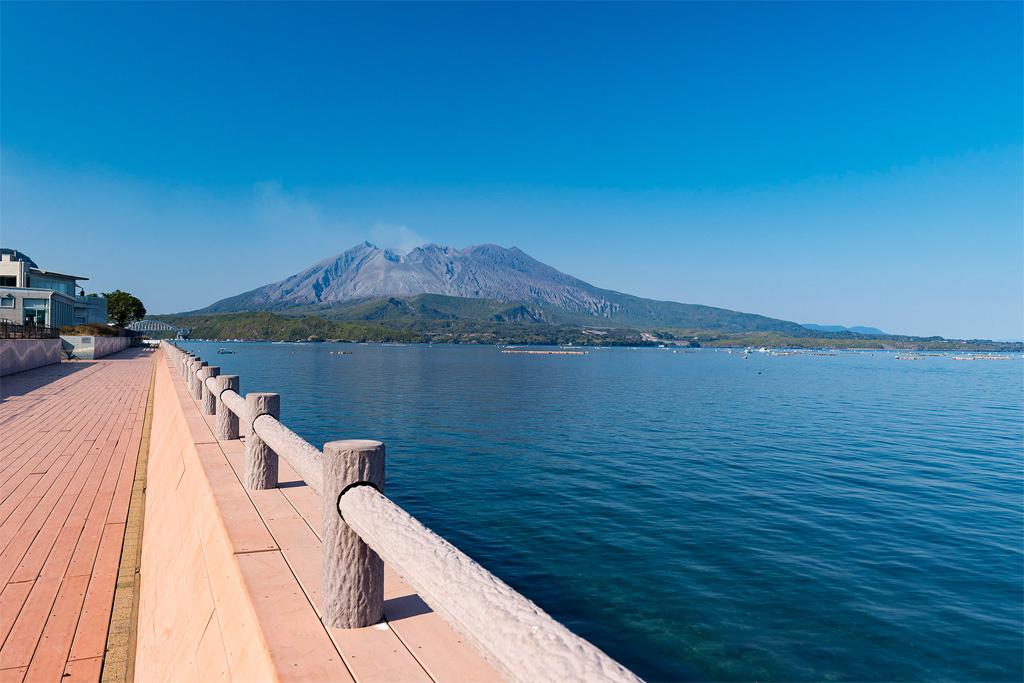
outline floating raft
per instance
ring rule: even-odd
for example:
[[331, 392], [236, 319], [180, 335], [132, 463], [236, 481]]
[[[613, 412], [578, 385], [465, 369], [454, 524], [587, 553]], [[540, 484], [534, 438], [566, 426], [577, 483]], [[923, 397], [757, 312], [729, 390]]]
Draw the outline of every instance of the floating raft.
[[506, 349], [501, 352], [507, 354], [545, 355], [585, 355], [589, 352], [580, 350], [532, 350]]

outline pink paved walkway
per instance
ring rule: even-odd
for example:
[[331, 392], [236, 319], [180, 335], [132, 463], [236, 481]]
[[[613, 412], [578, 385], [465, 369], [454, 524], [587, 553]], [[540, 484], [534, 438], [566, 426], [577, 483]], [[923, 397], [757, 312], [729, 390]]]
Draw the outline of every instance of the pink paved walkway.
[[100, 676], [153, 366], [153, 351], [131, 349], [97, 361], [65, 363], [0, 378], [0, 629], [0, 681], [98, 681]]

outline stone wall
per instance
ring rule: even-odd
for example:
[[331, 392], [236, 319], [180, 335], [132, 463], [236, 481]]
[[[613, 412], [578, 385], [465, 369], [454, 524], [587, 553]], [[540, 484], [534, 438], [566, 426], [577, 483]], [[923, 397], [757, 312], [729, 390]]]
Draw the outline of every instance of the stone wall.
[[42, 366], [60, 363], [61, 359], [61, 339], [5, 339], [0, 341], [0, 377]]
[[95, 337], [94, 350], [93, 358], [101, 358], [123, 350], [131, 345], [132, 338], [128, 337]]
[[79, 336], [61, 335], [61, 341], [64, 348], [74, 354], [76, 358], [84, 360], [95, 360], [118, 352], [131, 345], [132, 337]]

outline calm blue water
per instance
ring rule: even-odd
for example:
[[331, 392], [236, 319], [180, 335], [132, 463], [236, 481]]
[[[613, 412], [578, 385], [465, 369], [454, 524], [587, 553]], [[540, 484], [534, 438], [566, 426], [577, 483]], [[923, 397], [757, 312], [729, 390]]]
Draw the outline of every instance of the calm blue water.
[[[206, 360], [242, 377], [242, 389], [282, 393], [282, 420], [316, 445], [338, 438], [379, 438], [388, 446], [388, 495], [575, 631], [650, 680], [1022, 681], [1024, 674], [1024, 360], [967, 363], [941, 357], [906, 363], [889, 354], [771, 357], [756, 353], [749, 359], [708, 350], [687, 354], [653, 350], [596, 350], [583, 357], [501, 355], [494, 347], [225, 344], [188, 343]], [[232, 346], [237, 355], [214, 355], [218, 346]]]

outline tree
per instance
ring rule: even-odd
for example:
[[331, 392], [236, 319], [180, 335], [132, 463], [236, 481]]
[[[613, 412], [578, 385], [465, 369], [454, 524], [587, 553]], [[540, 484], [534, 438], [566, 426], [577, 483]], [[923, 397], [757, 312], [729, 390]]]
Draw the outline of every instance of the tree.
[[115, 291], [103, 294], [107, 300], [108, 320], [117, 325], [123, 327], [131, 322], [143, 319], [146, 314], [146, 310], [141, 300], [127, 292], [116, 290]]

